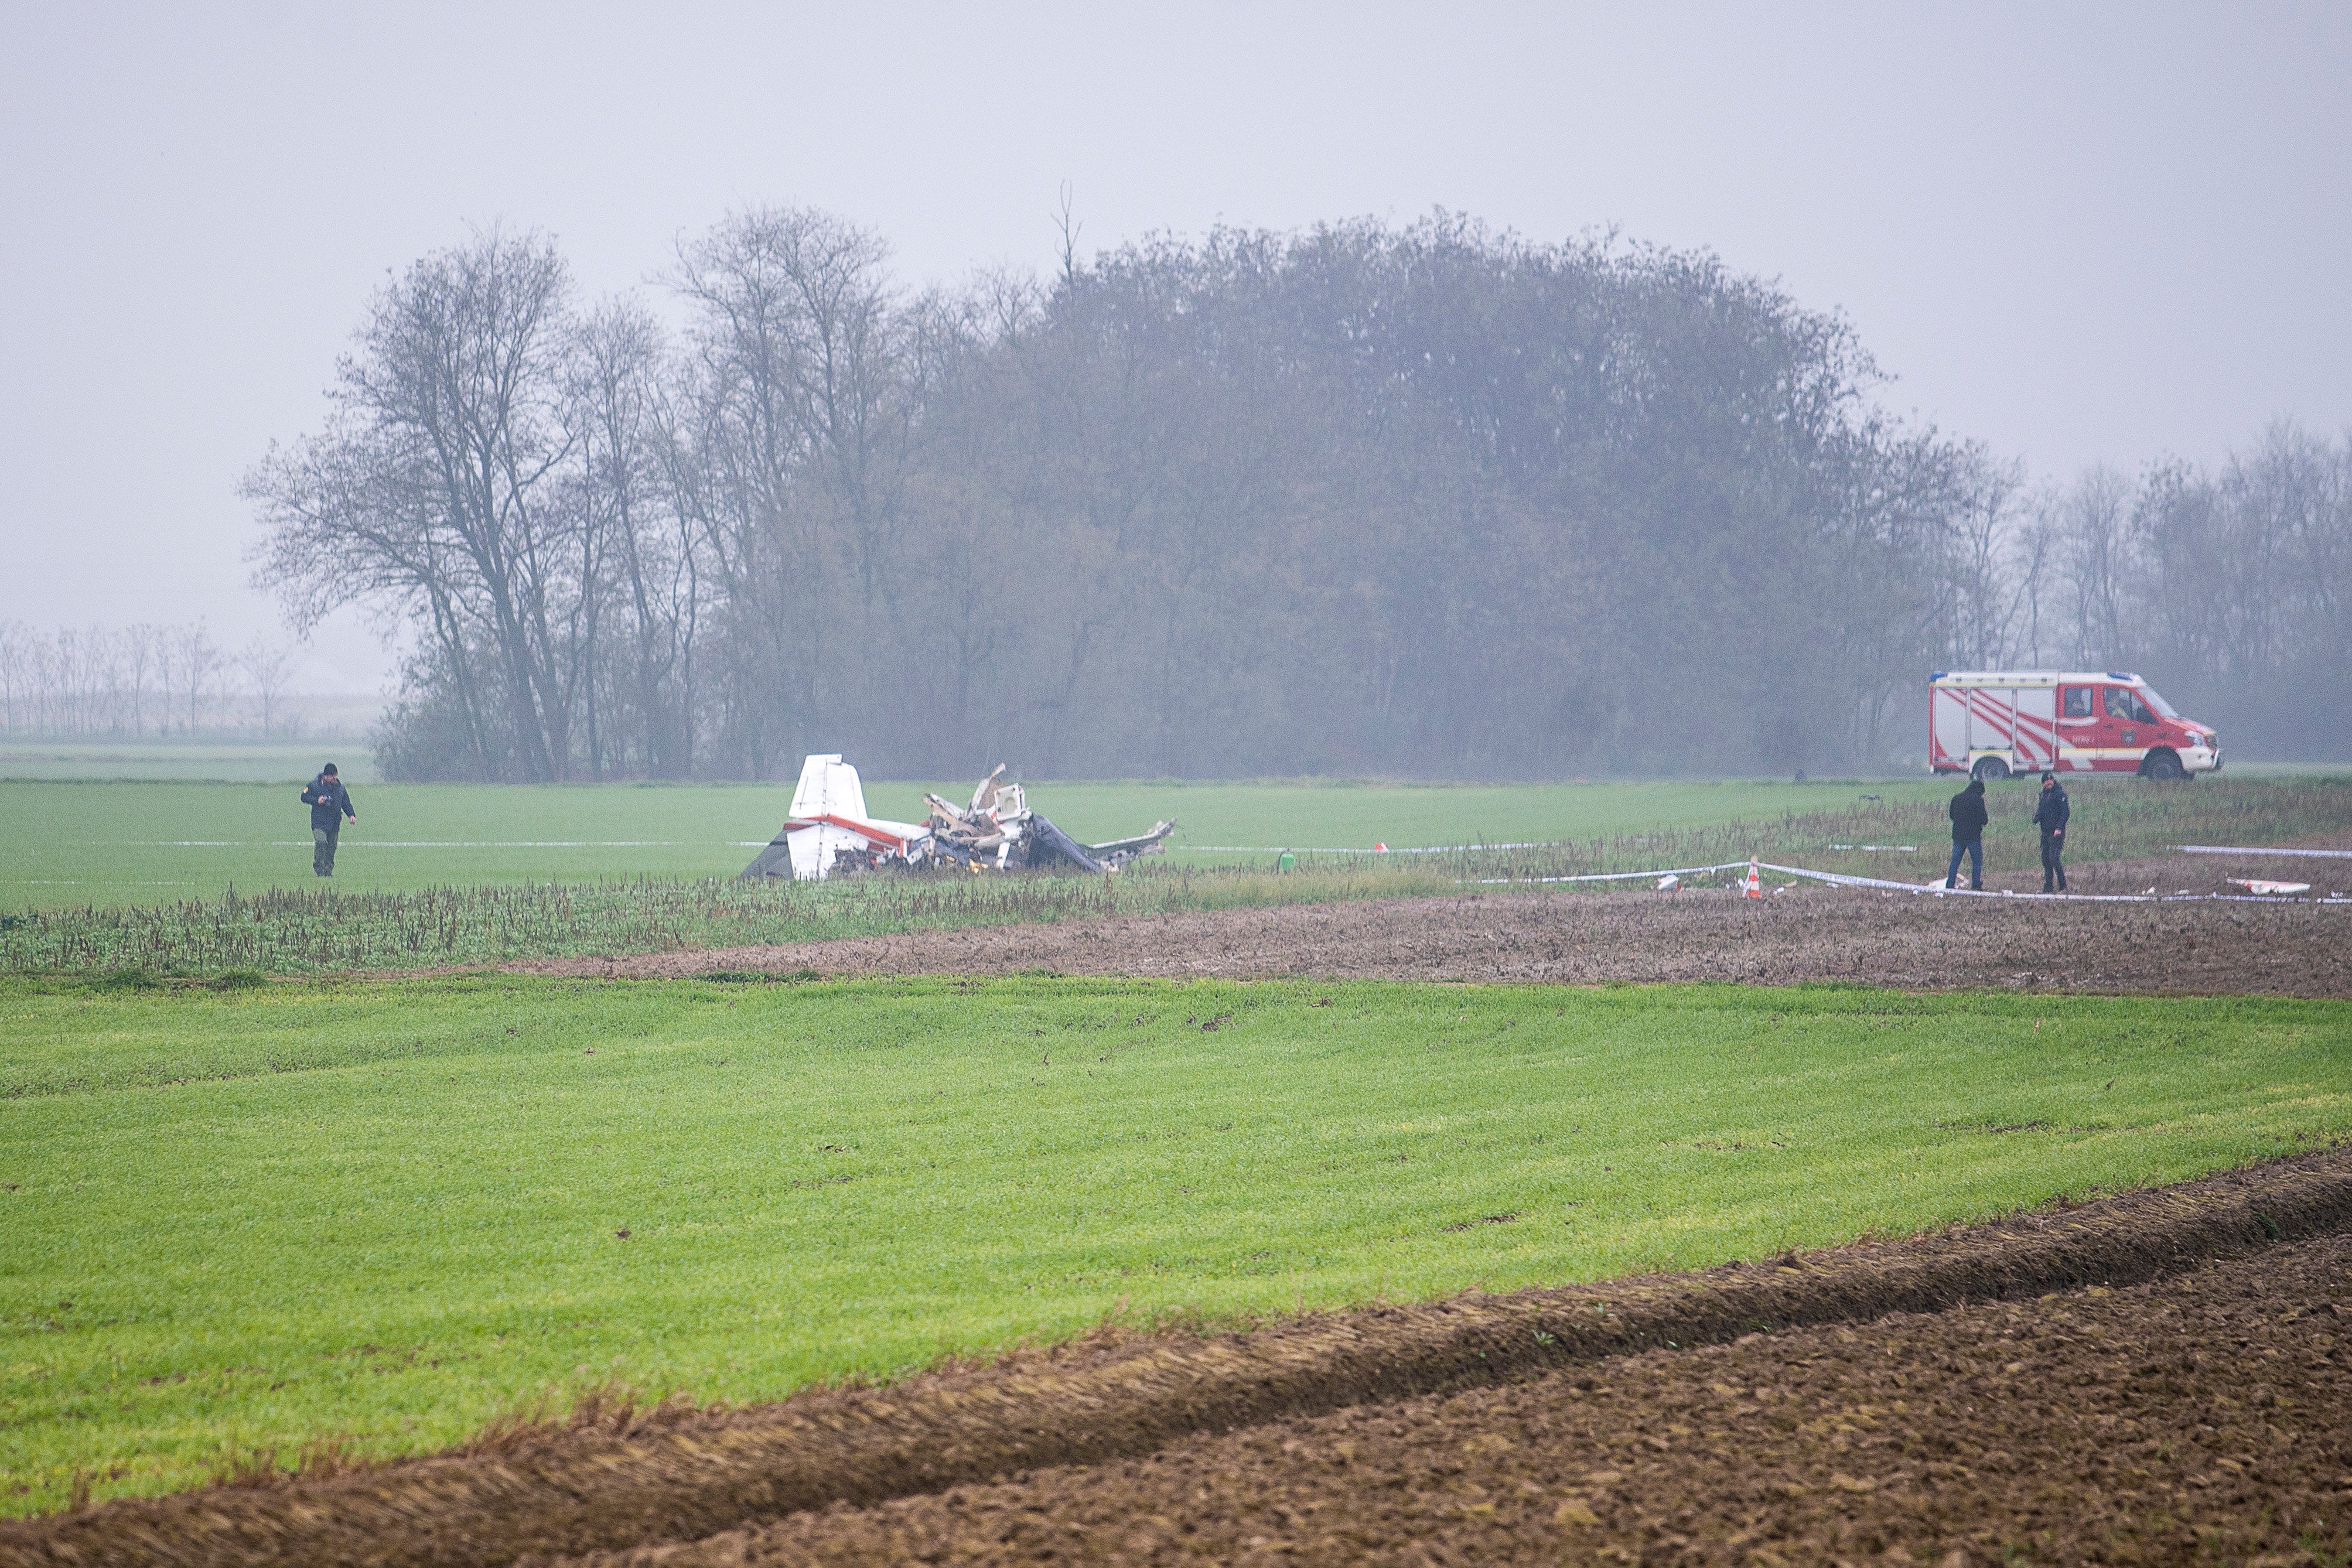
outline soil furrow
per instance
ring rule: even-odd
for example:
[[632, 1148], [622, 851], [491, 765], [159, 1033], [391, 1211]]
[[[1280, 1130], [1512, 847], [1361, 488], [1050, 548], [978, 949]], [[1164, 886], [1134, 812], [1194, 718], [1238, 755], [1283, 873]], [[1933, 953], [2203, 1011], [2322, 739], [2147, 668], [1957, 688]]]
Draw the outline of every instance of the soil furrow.
[[1243, 1334], [1113, 1337], [978, 1368], [943, 1370], [887, 1389], [816, 1391], [773, 1406], [614, 1427], [540, 1430], [479, 1450], [331, 1478], [108, 1503], [92, 1511], [0, 1526], [0, 1563], [492, 1563], [693, 1540], [832, 1504], [868, 1504], [1047, 1466], [1088, 1464], [1147, 1454], [1188, 1436], [1503, 1383], [1659, 1345], [1730, 1340], [1760, 1330], [1941, 1311], [1961, 1301], [2015, 1299], [2079, 1285], [2136, 1282], [2352, 1224], [2352, 1159], [2332, 1154], [1951, 1234], [1673, 1276], [1307, 1318]]
[[[509, 964], [510, 970], [570, 976], [673, 977], [720, 971], [852, 977], [921, 974], [1005, 975], [1043, 968], [1064, 974], [1202, 978], [1303, 977], [1574, 984], [1710, 981], [1768, 984], [1852, 982], [1918, 989], [1990, 987], [2069, 991], [2352, 997], [2352, 905], [2202, 902], [2110, 904], [1968, 899], [1812, 887], [1750, 901], [1718, 893], [1507, 893], [1279, 906], [909, 933], [831, 941]], [[2246, 867], [2175, 856], [2172, 861], [2095, 868], [2116, 888], [2227, 887], [2221, 873], [2248, 875]], [[2274, 863], [2252, 874], [2282, 875]]]
[[1178, 1442], [1153, 1455], [1095, 1468], [1060, 1468], [862, 1509], [835, 1508], [705, 1541], [595, 1560], [604, 1568], [702, 1568], [891, 1563], [1192, 1564], [1672, 1563], [1769, 1568], [1861, 1562], [1960, 1568], [2013, 1563], [2252, 1563], [2267, 1568], [2325, 1568], [2352, 1555], [2352, 1238], [2339, 1233], [2141, 1284], [1746, 1337], [1730, 1344], [1644, 1353], [1503, 1387], [1374, 1406]]

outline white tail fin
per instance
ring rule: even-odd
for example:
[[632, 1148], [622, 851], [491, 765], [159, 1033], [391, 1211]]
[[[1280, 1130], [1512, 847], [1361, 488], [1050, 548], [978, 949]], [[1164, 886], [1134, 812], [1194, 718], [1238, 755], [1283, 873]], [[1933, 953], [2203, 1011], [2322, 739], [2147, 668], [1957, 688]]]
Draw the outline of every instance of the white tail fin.
[[806, 757], [790, 810], [793, 818], [805, 820], [830, 815], [863, 821], [867, 817], [860, 778], [855, 767], [845, 762], [840, 754], [813, 754]]

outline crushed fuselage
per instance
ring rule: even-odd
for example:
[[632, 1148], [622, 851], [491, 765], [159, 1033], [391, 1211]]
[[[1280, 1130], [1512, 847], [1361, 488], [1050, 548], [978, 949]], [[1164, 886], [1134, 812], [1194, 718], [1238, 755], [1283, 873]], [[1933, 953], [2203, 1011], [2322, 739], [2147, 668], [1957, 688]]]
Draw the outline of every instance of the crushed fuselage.
[[931, 815], [919, 825], [867, 816], [859, 775], [836, 753], [807, 757], [783, 828], [741, 873], [744, 877], [813, 880], [883, 869], [963, 869], [977, 873], [1069, 865], [1088, 872], [1110, 872], [1141, 855], [1161, 852], [1175, 823], [1162, 820], [1145, 834], [1100, 845], [1083, 844], [1027, 807], [1022, 785], [1002, 781], [1003, 764], [980, 783], [968, 804], [961, 809], [936, 794], [926, 796]]

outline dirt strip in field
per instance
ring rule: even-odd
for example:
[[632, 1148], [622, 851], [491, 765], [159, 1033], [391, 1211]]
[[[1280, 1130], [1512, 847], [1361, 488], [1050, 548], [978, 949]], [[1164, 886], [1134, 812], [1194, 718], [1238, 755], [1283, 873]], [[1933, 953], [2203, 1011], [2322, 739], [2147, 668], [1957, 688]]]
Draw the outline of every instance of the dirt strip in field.
[[718, 971], [858, 977], [943, 973], [989, 975], [1043, 968], [1066, 974], [1233, 978], [1279, 977], [1574, 983], [1715, 981], [1769, 984], [1842, 980], [1915, 989], [1995, 987], [2067, 990], [2352, 997], [2352, 905], [2206, 902], [2106, 904], [1951, 898], [1812, 887], [1751, 901], [1717, 893], [1504, 893], [1284, 906], [911, 933], [825, 942], [510, 964], [515, 971], [575, 976], [675, 977]]
[[1729, 1344], [1643, 1353], [1514, 1385], [1370, 1406], [1180, 1442], [1145, 1458], [1090, 1468], [1063, 1468], [862, 1509], [840, 1507], [688, 1545], [594, 1559], [605, 1568], [706, 1568], [847, 1563], [1416, 1564], [1694, 1563], [1769, 1568], [1861, 1562], [1958, 1568], [2014, 1563], [2341, 1564], [2352, 1556], [2352, 1239], [2337, 1234], [2146, 1283], [1747, 1337]]
[[[2352, 1228], [2352, 1154], [2338, 1151], [1945, 1235], [1657, 1277], [1305, 1318], [1241, 1334], [1109, 1336], [979, 1367], [944, 1369], [886, 1389], [815, 1391], [769, 1407], [527, 1430], [451, 1455], [346, 1474], [111, 1502], [84, 1511], [0, 1525], [0, 1564], [261, 1563], [481, 1564], [698, 1541], [836, 1505], [865, 1506], [996, 1480], [1034, 1469], [1137, 1459], [1193, 1437], [1528, 1380], [1565, 1370], [1607, 1382], [1623, 1375], [1592, 1370], [1606, 1358], [1730, 1340], [1798, 1325], [1860, 1322], [1895, 1313], [1931, 1313], [2084, 1285], [2122, 1286], [2194, 1271], [2213, 1259], [2283, 1255], [2275, 1245]], [[709, 1550], [750, 1550], [753, 1537], [738, 1533]], [[2257, 1368], [2240, 1364], [2250, 1397]]]

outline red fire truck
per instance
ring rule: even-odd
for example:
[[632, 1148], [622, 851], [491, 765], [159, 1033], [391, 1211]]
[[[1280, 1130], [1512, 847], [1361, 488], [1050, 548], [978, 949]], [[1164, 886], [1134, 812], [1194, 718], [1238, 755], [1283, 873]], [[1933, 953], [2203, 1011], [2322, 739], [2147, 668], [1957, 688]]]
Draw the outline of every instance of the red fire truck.
[[1929, 680], [1929, 762], [1938, 773], [1964, 772], [1988, 781], [2031, 771], [2134, 773], [2155, 779], [2178, 779], [2222, 766], [2217, 734], [2210, 726], [2184, 718], [2139, 676], [2125, 672], [1937, 672]]

